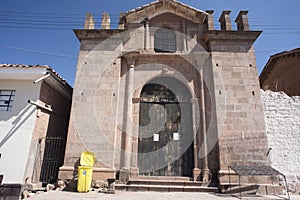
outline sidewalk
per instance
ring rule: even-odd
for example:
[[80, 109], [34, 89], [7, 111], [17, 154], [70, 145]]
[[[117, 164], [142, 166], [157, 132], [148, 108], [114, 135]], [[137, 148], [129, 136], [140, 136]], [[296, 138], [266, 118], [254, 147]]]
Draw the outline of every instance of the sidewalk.
[[[211, 193], [193, 193], [185, 192], [187, 193], [175, 192], [162, 193], [156, 192], [136, 192], [116, 191], [116, 194], [107, 194], [94, 192], [84, 193], [71, 192], [55, 191], [51, 191], [40, 194], [31, 197], [27, 199], [34, 200], [84, 200], [88, 199], [107, 200], [177, 200], [175, 199], [182, 200], [222, 200], [220, 199], [227, 200], [238, 200], [238, 198], [227, 195], [215, 194]], [[258, 196], [254, 197], [244, 197], [241, 199], [248, 200], [276, 200], [285, 199], [280, 197], [272, 196]], [[292, 195], [290, 200], [300, 200], [300, 195]]]

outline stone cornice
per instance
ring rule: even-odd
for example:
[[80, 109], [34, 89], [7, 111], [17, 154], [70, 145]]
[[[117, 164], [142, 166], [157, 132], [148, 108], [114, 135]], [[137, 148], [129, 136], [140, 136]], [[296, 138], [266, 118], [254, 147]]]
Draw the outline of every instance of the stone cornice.
[[202, 36], [201, 40], [205, 43], [209, 42], [210, 41], [222, 40], [231, 41], [241, 41], [241, 40], [253, 42], [257, 39], [262, 32], [263, 31], [242, 31], [230, 30], [232, 31], [225, 30], [227, 31], [221, 30], [208, 30], [210, 31], [206, 31]]
[[160, 0], [153, 2], [140, 7], [133, 10], [131, 10], [125, 13], [125, 17], [126, 17], [128, 23], [135, 23], [139, 22], [145, 18], [146, 17], [147, 17], [151, 18], [161, 14], [169, 12], [187, 19], [197, 23], [204, 23], [205, 20], [208, 15], [206, 12], [199, 10], [179, 2], [174, 0]]
[[[80, 42], [83, 40], [104, 40], [112, 36], [117, 35], [123, 32], [126, 34], [126, 31], [119, 29], [102, 30], [92, 29], [75, 29], [77, 30], [73, 30], [73, 31], [77, 37]], [[118, 39], [120, 39], [124, 40], [124, 36], [122, 33], [122, 36]], [[129, 33], [128, 36], [129, 38]]]
[[191, 55], [190, 54], [172, 53], [161, 53], [149, 52], [139, 51], [135, 51], [133, 52], [123, 52], [122, 57], [126, 59], [126, 60], [134, 58], [137, 60], [139, 59], [144, 60], [152, 60], [150, 61], [157, 60], [165, 60], [167, 56], [168, 61], [169, 60], [182, 60], [186, 59], [184, 58]]

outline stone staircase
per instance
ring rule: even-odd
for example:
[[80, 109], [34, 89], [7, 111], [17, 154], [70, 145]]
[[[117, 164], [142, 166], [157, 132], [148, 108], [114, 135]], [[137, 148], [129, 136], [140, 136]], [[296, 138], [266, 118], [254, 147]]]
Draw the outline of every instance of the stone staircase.
[[230, 183], [220, 185], [220, 192], [223, 194], [238, 194], [242, 193], [244, 195], [284, 195], [286, 191], [285, 190], [284, 186], [277, 184], [253, 184], [255, 183], [249, 184], [245, 184], [239, 185], [238, 183], [234, 184], [228, 184]]
[[190, 181], [190, 178], [186, 177], [182, 177], [162, 176], [163, 177], [157, 176], [141, 176], [136, 178], [128, 180], [127, 184], [117, 184], [115, 185], [115, 189], [119, 190], [134, 191], [144, 191], [167, 192], [219, 192], [219, 189], [216, 187], [211, 187], [203, 186], [203, 183], [201, 182]]

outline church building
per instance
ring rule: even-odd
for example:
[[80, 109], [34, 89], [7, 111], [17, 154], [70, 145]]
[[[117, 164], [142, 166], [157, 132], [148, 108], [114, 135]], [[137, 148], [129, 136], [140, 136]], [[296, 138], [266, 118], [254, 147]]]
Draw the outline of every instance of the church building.
[[85, 151], [93, 152], [96, 159], [93, 169], [93, 180], [107, 180], [107, 178], [115, 178], [125, 184], [132, 179], [145, 178], [150, 179], [167, 178], [182, 179], [210, 185], [221, 186], [227, 184], [231, 166], [267, 166], [271, 163], [267, 153], [268, 148], [256, 61], [253, 44], [262, 32], [250, 30], [246, 10], [235, 14], [234, 27], [231, 18], [231, 11], [223, 11], [219, 18], [220, 28], [215, 29], [213, 10], [202, 11], [174, 0], [159, 0], [120, 14], [118, 28], [110, 28], [110, 17], [108, 13], [103, 14], [101, 27], [97, 27], [92, 14], [87, 13], [84, 29], [74, 31], [80, 43], [80, 47], [68, 135], [64, 164], [60, 169], [59, 179], [72, 179], [77, 172], [81, 153]]

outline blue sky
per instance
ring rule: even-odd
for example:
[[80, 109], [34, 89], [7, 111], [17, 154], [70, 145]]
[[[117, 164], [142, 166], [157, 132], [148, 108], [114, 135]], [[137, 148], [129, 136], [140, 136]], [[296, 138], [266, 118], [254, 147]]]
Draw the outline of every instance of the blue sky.
[[[118, 16], [120, 12], [124, 12], [150, 2], [149, 0], [52, 0], [1, 0], [0, 15], [0, 63], [16, 64], [41, 65], [49, 65], [73, 86], [75, 77], [77, 62], [77, 58], [79, 51], [79, 42], [71, 29], [79, 29], [83, 28], [85, 16], [86, 12], [91, 12], [94, 16], [96, 20], [96, 28], [100, 28], [101, 16], [104, 11], [110, 14], [113, 26], [118, 23]], [[220, 0], [181, 0], [181, 2], [192, 6], [200, 10], [214, 10], [215, 23], [216, 29], [219, 29], [217, 20], [223, 10], [232, 10], [231, 15], [233, 27], [235, 26], [234, 20], [240, 10], [249, 10], [249, 21], [251, 30], [262, 30], [263, 32], [256, 42], [255, 47], [258, 69], [258, 74], [262, 69], [271, 55], [284, 51], [300, 47], [300, 14], [299, 10], [300, 4], [299, 0]]]

